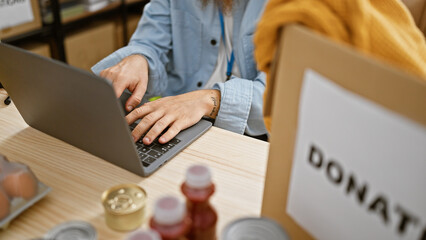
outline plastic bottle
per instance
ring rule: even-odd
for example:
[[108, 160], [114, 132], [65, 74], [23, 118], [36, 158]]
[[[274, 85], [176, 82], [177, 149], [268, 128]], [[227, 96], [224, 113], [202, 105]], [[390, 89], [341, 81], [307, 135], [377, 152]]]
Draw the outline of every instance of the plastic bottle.
[[193, 165], [187, 169], [185, 182], [182, 184], [181, 189], [187, 200], [187, 210], [190, 217], [191, 217], [192, 223], [190, 231], [187, 236], [189, 240], [212, 240], [216, 239], [216, 233], [217, 213], [211, 205], [209, 199], [215, 191], [215, 187], [211, 179], [211, 173], [208, 167], [200, 165]]
[[183, 240], [188, 233], [191, 225], [191, 221], [186, 211], [185, 206], [181, 201], [175, 197], [171, 196], [167, 196], [161, 198], [156, 202], [154, 210], [154, 214], [150, 222], [150, 227], [154, 230], [158, 232], [163, 240]]

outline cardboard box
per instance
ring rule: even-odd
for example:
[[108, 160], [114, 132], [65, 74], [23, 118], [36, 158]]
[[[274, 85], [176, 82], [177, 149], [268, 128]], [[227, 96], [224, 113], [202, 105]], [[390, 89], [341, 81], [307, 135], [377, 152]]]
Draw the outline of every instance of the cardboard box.
[[[140, 16], [136, 15], [130, 15], [129, 13], [127, 21], [127, 40], [128, 42], [135, 31], [138, 25], [138, 23], [141, 17], [141, 14]], [[117, 49], [122, 47], [124, 46], [123, 33], [123, 26], [121, 22], [119, 21], [116, 26], [117, 44]]]
[[[387, 185], [385, 180], [380, 188], [378, 183], [361, 167], [353, 168], [347, 164], [337, 168], [337, 164], [331, 165], [330, 157], [338, 161], [345, 159], [344, 151], [369, 154], [362, 146], [362, 141], [353, 141], [343, 148], [337, 147], [341, 139], [350, 140], [363, 135], [365, 140], [376, 135], [375, 130], [368, 132], [356, 127], [356, 134], [350, 134], [335, 138], [336, 132], [345, 133], [352, 129], [351, 125], [334, 129], [322, 135], [323, 139], [334, 140], [338, 143], [322, 149], [329, 162], [326, 169], [314, 170], [303, 176], [298, 172], [300, 180], [312, 175], [317, 176], [319, 180], [297, 185], [293, 181], [295, 174], [293, 166], [299, 166], [300, 160], [306, 165], [310, 163], [304, 158], [298, 158], [296, 142], [307, 135], [299, 135], [299, 126], [311, 126], [299, 122], [301, 118], [320, 122], [320, 118], [300, 117], [300, 108], [307, 101], [300, 102], [304, 85], [307, 69], [321, 74], [332, 85], [345, 92], [349, 96], [353, 96], [403, 121], [417, 127], [419, 135], [423, 134], [426, 128], [426, 81], [361, 53], [347, 45], [339, 44], [302, 26], [293, 25], [283, 28], [271, 76], [269, 89], [274, 90], [266, 98], [266, 112], [272, 111], [272, 120], [269, 157], [265, 182], [262, 210], [262, 215], [276, 220], [284, 227], [292, 239], [313, 239], [316, 234], [324, 239], [396, 239], [409, 236], [408, 239], [425, 239], [426, 231], [424, 211], [416, 208], [412, 203], [425, 198], [425, 192], [417, 189], [422, 187], [420, 183], [426, 181], [424, 174], [426, 167], [411, 171], [409, 176], [403, 175], [410, 161], [411, 153], [399, 160], [399, 167], [386, 165], [376, 166], [374, 158], [354, 158], [358, 160], [372, 160], [362, 165], [369, 168], [376, 178], [384, 176], [389, 170], [401, 172], [391, 177], [399, 184]], [[349, 193], [343, 182], [348, 178], [343, 178], [343, 171], [346, 177], [356, 174], [359, 186], [370, 183], [368, 190]], [[301, 188], [289, 186], [302, 186], [303, 194], [310, 195], [314, 193], [326, 198], [331, 198], [333, 201], [323, 201], [319, 198], [298, 198], [304, 200], [295, 203], [290, 193]], [[411, 214], [416, 215], [416, 219], [406, 225], [402, 223], [404, 218], [400, 216], [403, 208], [412, 210]], [[341, 205], [353, 209], [353, 215], [339, 215], [342, 211]], [[294, 209], [287, 208], [298, 204], [298, 211], [303, 213], [299, 220], [295, 220]], [[324, 116], [328, 106], [316, 108], [315, 116]], [[325, 231], [329, 236], [319, 235], [317, 229], [307, 227], [310, 223], [319, 226], [320, 231]], [[389, 193], [402, 186], [405, 192], [397, 197]], [[377, 230], [389, 237], [377, 238], [371, 234]], [[377, 212], [377, 203], [370, 203], [375, 200], [384, 204], [382, 210]], [[380, 189], [388, 197], [373, 198]], [[416, 177], [423, 178], [416, 184], [405, 184]], [[341, 216], [336, 224], [328, 226], [336, 215]], [[330, 119], [340, 117], [341, 112], [333, 111]], [[397, 140], [401, 135], [395, 136], [392, 129], [387, 136]], [[386, 142], [385, 138], [383, 142], [378, 141], [371, 145], [373, 149]], [[395, 147], [386, 148], [398, 152], [407, 149]], [[351, 229], [359, 229], [355, 235], [346, 235]], [[322, 207], [302, 203], [307, 201], [316, 202]], [[324, 214], [319, 214], [324, 209], [334, 209]], [[411, 144], [421, 145], [426, 143], [411, 141]], [[410, 201], [398, 201], [407, 197]], [[321, 126], [314, 131], [322, 132]], [[358, 223], [349, 225], [349, 220]], [[380, 111], [372, 111], [368, 116]], [[425, 161], [416, 161], [422, 165]], [[309, 187], [312, 191], [303, 191]], [[330, 169], [339, 170], [332, 173]], [[358, 115], [351, 119], [357, 120]], [[308, 151], [302, 154], [310, 155]], [[299, 221], [303, 218], [309, 221]], [[339, 179], [340, 172], [343, 179]], [[365, 194], [369, 197], [361, 198]], [[346, 232], [343, 228], [350, 228]], [[371, 232], [366, 228], [373, 228]], [[339, 205], [333, 202], [344, 203]], [[395, 207], [395, 203], [401, 204]]]
[[80, 30], [79, 32], [71, 34], [65, 38], [65, 47], [67, 59], [67, 62], [71, 65], [90, 71], [90, 68], [102, 59], [116, 50], [116, 45], [115, 24], [112, 22], [104, 22], [104, 23]]
[[42, 24], [41, 21], [39, 4], [37, 0], [31, 0], [32, 11], [34, 18], [35, 19], [31, 22], [25, 23], [15, 26], [3, 29], [0, 30], [0, 39], [3, 39], [17, 35], [30, 31], [40, 28], [41, 28]]

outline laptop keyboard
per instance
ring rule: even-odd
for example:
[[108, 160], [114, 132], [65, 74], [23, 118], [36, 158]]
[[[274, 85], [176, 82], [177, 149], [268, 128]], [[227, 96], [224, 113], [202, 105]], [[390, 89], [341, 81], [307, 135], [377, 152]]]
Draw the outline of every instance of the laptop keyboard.
[[[144, 136], [144, 135], [135, 143], [138, 153], [139, 157], [144, 167], [147, 167], [162, 156], [171, 149], [178, 144], [181, 140], [175, 137], [175, 138], [164, 144], [159, 143], [157, 138], [149, 145], [147, 145], [143, 144], [142, 140]], [[130, 126], [131, 131], [133, 131], [134, 127], [135, 126]], [[162, 133], [159, 135], [161, 136], [167, 129]]]

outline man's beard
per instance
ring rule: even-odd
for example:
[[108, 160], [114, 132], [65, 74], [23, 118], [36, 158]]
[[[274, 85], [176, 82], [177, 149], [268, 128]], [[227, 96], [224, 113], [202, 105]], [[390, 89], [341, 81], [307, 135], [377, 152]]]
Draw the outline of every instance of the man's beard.
[[213, 1], [216, 4], [221, 8], [222, 12], [227, 13], [228, 13], [232, 11], [233, 2], [235, 2], [232, 0], [201, 0], [203, 4], [203, 6], [206, 6], [208, 3]]

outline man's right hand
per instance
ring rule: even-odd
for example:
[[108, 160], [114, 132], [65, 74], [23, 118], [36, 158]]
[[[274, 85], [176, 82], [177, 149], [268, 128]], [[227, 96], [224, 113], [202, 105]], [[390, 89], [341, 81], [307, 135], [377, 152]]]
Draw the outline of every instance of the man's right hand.
[[126, 88], [132, 93], [131, 97], [127, 100], [126, 105], [126, 110], [130, 112], [140, 103], [145, 93], [147, 88], [148, 78], [148, 63], [145, 57], [141, 55], [132, 55], [125, 58], [119, 63], [100, 72], [100, 76], [105, 78], [111, 80], [114, 89], [118, 99]]

